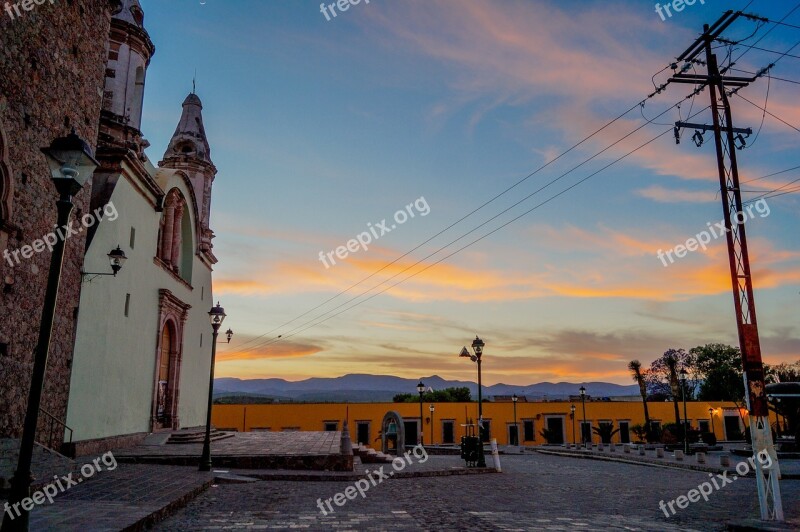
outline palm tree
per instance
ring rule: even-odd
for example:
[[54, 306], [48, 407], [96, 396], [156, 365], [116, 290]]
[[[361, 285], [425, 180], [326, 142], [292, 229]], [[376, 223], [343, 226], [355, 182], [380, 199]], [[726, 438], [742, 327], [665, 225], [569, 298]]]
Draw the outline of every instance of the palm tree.
[[669, 381], [674, 409], [676, 424], [681, 426], [681, 422], [679, 404], [679, 397], [680, 391], [678, 377], [678, 361], [676, 357], [669, 353], [665, 358], [665, 362], [669, 372]]
[[650, 430], [650, 423], [647, 399], [647, 388], [640, 361], [636, 360], [632, 360], [628, 365], [628, 368], [631, 372], [634, 381], [638, 384], [642, 398], [644, 409], [645, 424], [644, 425], [646, 432], [649, 436]]

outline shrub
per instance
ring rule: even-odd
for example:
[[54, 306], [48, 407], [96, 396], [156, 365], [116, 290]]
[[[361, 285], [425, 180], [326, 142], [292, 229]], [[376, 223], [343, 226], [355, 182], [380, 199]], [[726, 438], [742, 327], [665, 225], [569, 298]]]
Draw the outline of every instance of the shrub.
[[554, 444], [559, 442], [561, 436], [559, 432], [553, 429], [543, 428], [540, 433], [545, 440], [548, 444]]
[[710, 432], [705, 432], [701, 434], [701, 438], [704, 443], [710, 446], [713, 446], [717, 444], [717, 440], [716, 435]]
[[647, 429], [644, 425], [640, 424], [636, 424], [631, 427], [631, 430], [637, 438], [637, 442], [641, 442], [646, 441], [648, 433]]

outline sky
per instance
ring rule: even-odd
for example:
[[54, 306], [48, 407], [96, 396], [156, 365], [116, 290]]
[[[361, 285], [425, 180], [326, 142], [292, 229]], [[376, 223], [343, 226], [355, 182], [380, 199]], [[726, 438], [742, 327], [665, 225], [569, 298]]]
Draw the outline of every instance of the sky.
[[[235, 338], [218, 349], [217, 377], [302, 379], [364, 373], [474, 380], [475, 365], [457, 354], [478, 335], [485, 341], [483, 383], [528, 384], [545, 381], [631, 383], [626, 364], [635, 357], [647, 365], [669, 348], [688, 348], [713, 342], [738, 345], [725, 238], [711, 238], [706, 247], [669, 260], [665, 254], [723, 219], [712, 133], [699, 149], [691, 140], [692, 129], [676, 144], [672, 130], [675, 120], [711, 123], [708, 91], [687, 99], [693, 86], [674, 84], [637, 106], [672, 74], [669, 64], [727, 9], [745, 9], [748, 1], [705, 0], [661, 18], [653, 1], [365, 0], [335, 15], [311, 0], [142, 0], [146, 28], [157, 48], [147, 73], [143, 126], [151, 160], [160, 161], [195, 77], [217, 174], [213, 191], [211, 226], [215, 233], [214, 297], [224, 305]], [[743, 185], [745, 200], [781, 189], [751, 209], [747, 226], [763, 355], [767, 363], [800, 360], [800, 196], [797, 181], [800, 176], [800, 106], [800, 28], [740, 19], [723, 34], [738, 46], [718, 45], [719, 62], [752, 73], [778, 59], [771, 72], [731, 98], [735, 126], [754, 129], [738, 156], [742, 181], [766, 177]], [[795, 1], [754, 0], [745, 11], [779, 21], [795, 7]], [[800, 27], [800, 6], [783, 21]], [[573, 147], [619, 115], [621, 119]]]

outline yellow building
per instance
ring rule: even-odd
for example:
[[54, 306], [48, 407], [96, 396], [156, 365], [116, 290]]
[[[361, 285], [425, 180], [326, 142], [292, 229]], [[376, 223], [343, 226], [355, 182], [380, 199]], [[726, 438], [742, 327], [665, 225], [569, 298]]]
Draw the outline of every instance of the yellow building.
[[[342, 430], [343, 422], [347, 420], [353, 442], [379, 447], [380, 427], [385, 414], [390, 411], [397, 411], [403, 417], [406, 442], [416, 442], [420, 420], [420, 403], [303, 403], [299, 404], [234, 405], [213, 405], [212, 423], [221, 430], [252, 431], [315, 431]], [[584, 418], [581, 402], [520, 402], [516, 403], [516, 419], [520, 444], [528, 446], [547, 443], [542, 434], [544, 428], [555, 434], [556, 443], [581, 441], [581, 425]], [[423, 443], [444, 444], [458, 443], [468, 428], [463, 425], [478, 418], [477, 403], [423, 403]], [[644, 423], [643, 404], [639, 401], [586, 401], [585, 406], [586, 431], [603, 423], [612, 423], [618, 431], [611, 440], [620, 444], [635, 441], [636, 437], [631, 431], [632, 426]], [[733, 402], [689, 402], [687, 406], [687, 416], [692, 427], [714, 432], [719, 440], [740, 439], [747, 420]], [[498, 444], [505, 445], [514, 442], [514, 402], [484, 402], [483, 413], [489, 437], [497, 439]], [[648, 402], [651, 421], [663, 425], [676, 422], [672, 402]], [[597, 434], [592, 433], [592, 441], [599, 442]], [[571, 405], [575, 406], [574, 418], [571, 412]], [[683, 418], [683, 404], [679, 409]]]

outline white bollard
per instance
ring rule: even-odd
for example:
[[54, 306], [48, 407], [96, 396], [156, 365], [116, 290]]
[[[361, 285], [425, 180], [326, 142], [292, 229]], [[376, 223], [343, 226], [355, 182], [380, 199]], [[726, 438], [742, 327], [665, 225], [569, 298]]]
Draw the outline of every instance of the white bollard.
[[501, 468], [498, 447], [496, 438], [491, 439], [491, 452], [493, 459], [495, 468], [497, 472], [501, 472]]
[[616, 450], [616, 444], [612, 443], [611, 443], [609, 447], [609, 451], [611, 452], [615, 452]]
[[730, 456], [728, 455], [720, 455], [720, 466], [723, 467], [730, 467]]
[[674, 457], [676, 461], [682, 461], [684, 458], [684, 451], [680, 450], [675, 450], [674, 453]]
[[623, 452], [627, 454], [630, 454], [630, 445], [626, 444], [625, 444], [623, 448]]
[[656, 449], [656, 457], [659, 458], [663, 458], [664, 456], [664, 449], [660, 447]]
[[701, 452], [698, 452], [697, 454], [696, 452], [697, 463], [700, 464], [706, 464], [705, 453]]
[[638, 450], [638, 454], [641, 456], [645, 456], [646, 452], [646, 450], [645, 445], [639, 445]]

